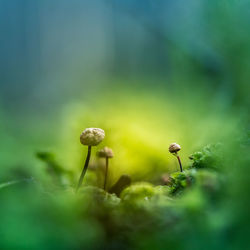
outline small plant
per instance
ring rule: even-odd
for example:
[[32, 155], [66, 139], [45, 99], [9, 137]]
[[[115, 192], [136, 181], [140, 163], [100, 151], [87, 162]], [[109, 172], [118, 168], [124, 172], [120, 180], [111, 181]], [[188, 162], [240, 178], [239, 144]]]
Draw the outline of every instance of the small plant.
[[192, 185], [194, 182], [195, 177], [196, 173], [196, 170], [186, 170], [188, 171], [180, 172], [176, 172], [170, 175], [170, 182], [169, 184], [170, 188], [170, 192], [173, 196], [174, 193], [174, 195], [182, 193], [182, 191], [188, 187], [192, 186]]
[[49, 172], [51, 172], [56, 175], [60, 175], [64, 171], [63, 167], [59, 164], [57, 162], [53, 153], [44, 151], [41, 151], [36, 153], [36, 157], [40, 160], [47, 164], [47, 168]]
[[76, 191], [77, 192], [80, 187], [81, 186], [85, 175], [87, 170], [91, 154], [91, 148], [92, 146], [96, 146], [100, 143], [101, 143], [105, 136], [105, 131], [99, 128], [88, 128], [84, 130], [80, 136], [80, 141], [83, 145], [87, 145], [88, 147], [88, 151], [84, 166], [77, 186]]
[[169, 152], [176, 156], [178, 160], [180, 167], [180, 171], [183, 172], [181, 161], [179, 156], [178, 154], [178, 150], [179, 152], [181, 148], [179, 144], [175, 143], [171, 143], [173, 144], [170, 144], [169, 148]]
[[109, 158], [113, 158], [113, 153], [112, 149], [108, 148], [109, 147], [104, 147], [104, 148], [100, 150], [97, 152], [97, 156], [101, 158], [105, 158], [106, 161], [105, 170], [104, 184], [103, 189], [106, 190], [106, 186], [108, 173], [109, 162]]
[[201, 169], [201, 168], [220, 169], [220, 166], [222, 162], [221, 155], [221, 144], [219, 143], [215, 144], [211, 144], [206, 146], [200, 151], [193, 153], [190, 157], [189, 155], [189, 159], [193, 161], [190, 167], [191, 168]]

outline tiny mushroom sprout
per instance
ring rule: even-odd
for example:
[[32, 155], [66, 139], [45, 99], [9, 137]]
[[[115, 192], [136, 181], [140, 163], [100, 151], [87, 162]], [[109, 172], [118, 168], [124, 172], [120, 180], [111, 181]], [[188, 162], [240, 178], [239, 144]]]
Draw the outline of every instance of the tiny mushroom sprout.
[[108, 148], [109, 147], [104, 147], [104, 148], [100, 150], [97, 152], [97, 156], [101, 158], [105, 158], [106, 160], [105, 176], [104, 179], [104, 185], [103, 189], [106, 190], [106, 186], [108, 173], [109, 159], [109, 158], [113, 158], [114, 154], [113, 156], [113, 152], [112, 149]]
[[181, 148], [179, 144], [175, 143], [171, 143], [173, 144], [170, 144], [169, 148], [169, 152], [176, 156], [178, 160], [180, 167], [181, 172], [183, 172], [182, 166], [180, 158], [178, 154], [178, 150], [179, 152]]
[[91, 154], [91, 148], [92, 146], [96, 146], [100, 143], [101, 143], [105, 136], [105, 131], [99, 128], [87, 128], [81, 133], [80, 138], [80, 142], [84, 145], [88, 146], [88, 151], [84, 166], [77, 186], [76, 191], [76, 193], [81, 186], [88, 167], [89, 162]]

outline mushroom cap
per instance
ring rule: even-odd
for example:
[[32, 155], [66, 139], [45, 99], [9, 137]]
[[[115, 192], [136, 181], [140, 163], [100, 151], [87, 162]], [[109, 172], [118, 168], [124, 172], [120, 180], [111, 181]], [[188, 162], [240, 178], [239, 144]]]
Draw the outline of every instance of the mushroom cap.
[[94, 146], [98, 145], [104, 139], [105, 135], [105, 131], [99, 128], [87, 128], [81, 133], [80, 137], [80, 141], [83, 145]]
[[172, 153], [176, 153], [181, 149], [180, 145], [176, 143], [171, 143], [173, 144], [170, 144], [169, 148], [169, 152]]
[[101, 158], [107, 158], [105, 157], [109, 158], [113, 158], [114, 155], [112, 149], [107, 147], [105, 147], [97, 152], [97, 156]]

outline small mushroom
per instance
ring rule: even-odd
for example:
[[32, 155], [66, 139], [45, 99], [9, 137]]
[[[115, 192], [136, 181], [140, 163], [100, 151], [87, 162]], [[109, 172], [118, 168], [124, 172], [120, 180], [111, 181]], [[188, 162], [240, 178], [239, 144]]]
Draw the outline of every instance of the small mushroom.
[[96, 146], [100, 143], [101, 143], [105, 136], [105, 131], [99, 128], [86, 128], [82, 133], [80, 136], [80, 142], [84, 145], [88, 146], [88, 151], [84, 166], [77, 186], [76, 191], [76, 193], [82, 184], [83, 180], [83, 179], [86, 173], [88, 166], [91, 154], [91, 148], [92, 146]]
[[176, 143], [171, 143], [173, 144], [170, 144], [169, 148], [169, 152], [176, 156], [178, 160], [180, 167], [181, 172], [183, 172], [181, 161], [179, 155], [178, 156], [178, 151], [182, 150], [181, 149], [180, 145]]
[[131, 183], [131, 177], [129, 175], [123, 174], [125, 175], [122, 175], [114, 185], [109, 189], [109, 193], [113, 194], [114, 192], [119, 198], [121, 193], [126, 187], [128, 187]]
[[104, 148], [100, 150], [97, 152], [97, 156], [101, 158], [105, 158], [106, 160], [105, 175], [104, 181], [104, 185], [103, 189], [106, 190], [106, 186], [108, 174], [109, 160], [109, 158], [113, 158], [113, 153], [112, 149], [108, 148], [109, 147], [104, 147]]

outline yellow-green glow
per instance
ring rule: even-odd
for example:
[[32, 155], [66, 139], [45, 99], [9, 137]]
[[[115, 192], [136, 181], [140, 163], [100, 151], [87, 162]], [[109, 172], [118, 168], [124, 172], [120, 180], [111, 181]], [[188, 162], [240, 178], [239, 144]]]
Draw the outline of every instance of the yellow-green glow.
[[79, 141], [79, 137], [82, 130], [88, 127], [98, 127], [105, 130], [106, 136], [103, 142], [98, 146], [93, 148], [93, 154], [91, 160], [91, 165], [100, 164], [95, 156], [96, 150], [106, 146], [111, 147], [115, 154], [114, 158], [110, 160], [110, 180], [112, 183], [119, 178], [120, 174], [130, 174], [135, 179], [142, 180], [150, 180], [151, 174], [178, 171], [178, 164], [175, 157], [168, 152], [168, 145], [173, 142], [177, 142], [183, 147], [179, 154], [185, 167], [189, 162], [188, 157], [193, 151], [206, 144], [219, 141], [231, 132], [235, 124], [233, 119], [225, 116], [223, 112], [217, 112], [208, 109], [208, 104], [203, 102], [198, 106], [191, 100], [189, 105], [185, 105], [185, 100], [177, 100], [155, 92], [154, 94], [146, 92], [140, 93], [128, 92], [130, 91], [118, 92], [112, 91], [112, 93], [103, 95], [105, 97], [99, 98], [95, 97], [92, 103], [85, 104], [85, 102], [73, 104], [64, 111], [62, 115], [60, 135], [61, 140], [58, 146], [58, 154], [60, 161], [64, 163], [66, 167], [77, 173], [80, 171], [84, 159], [86, 155], [87, 147], [82, 146]]

